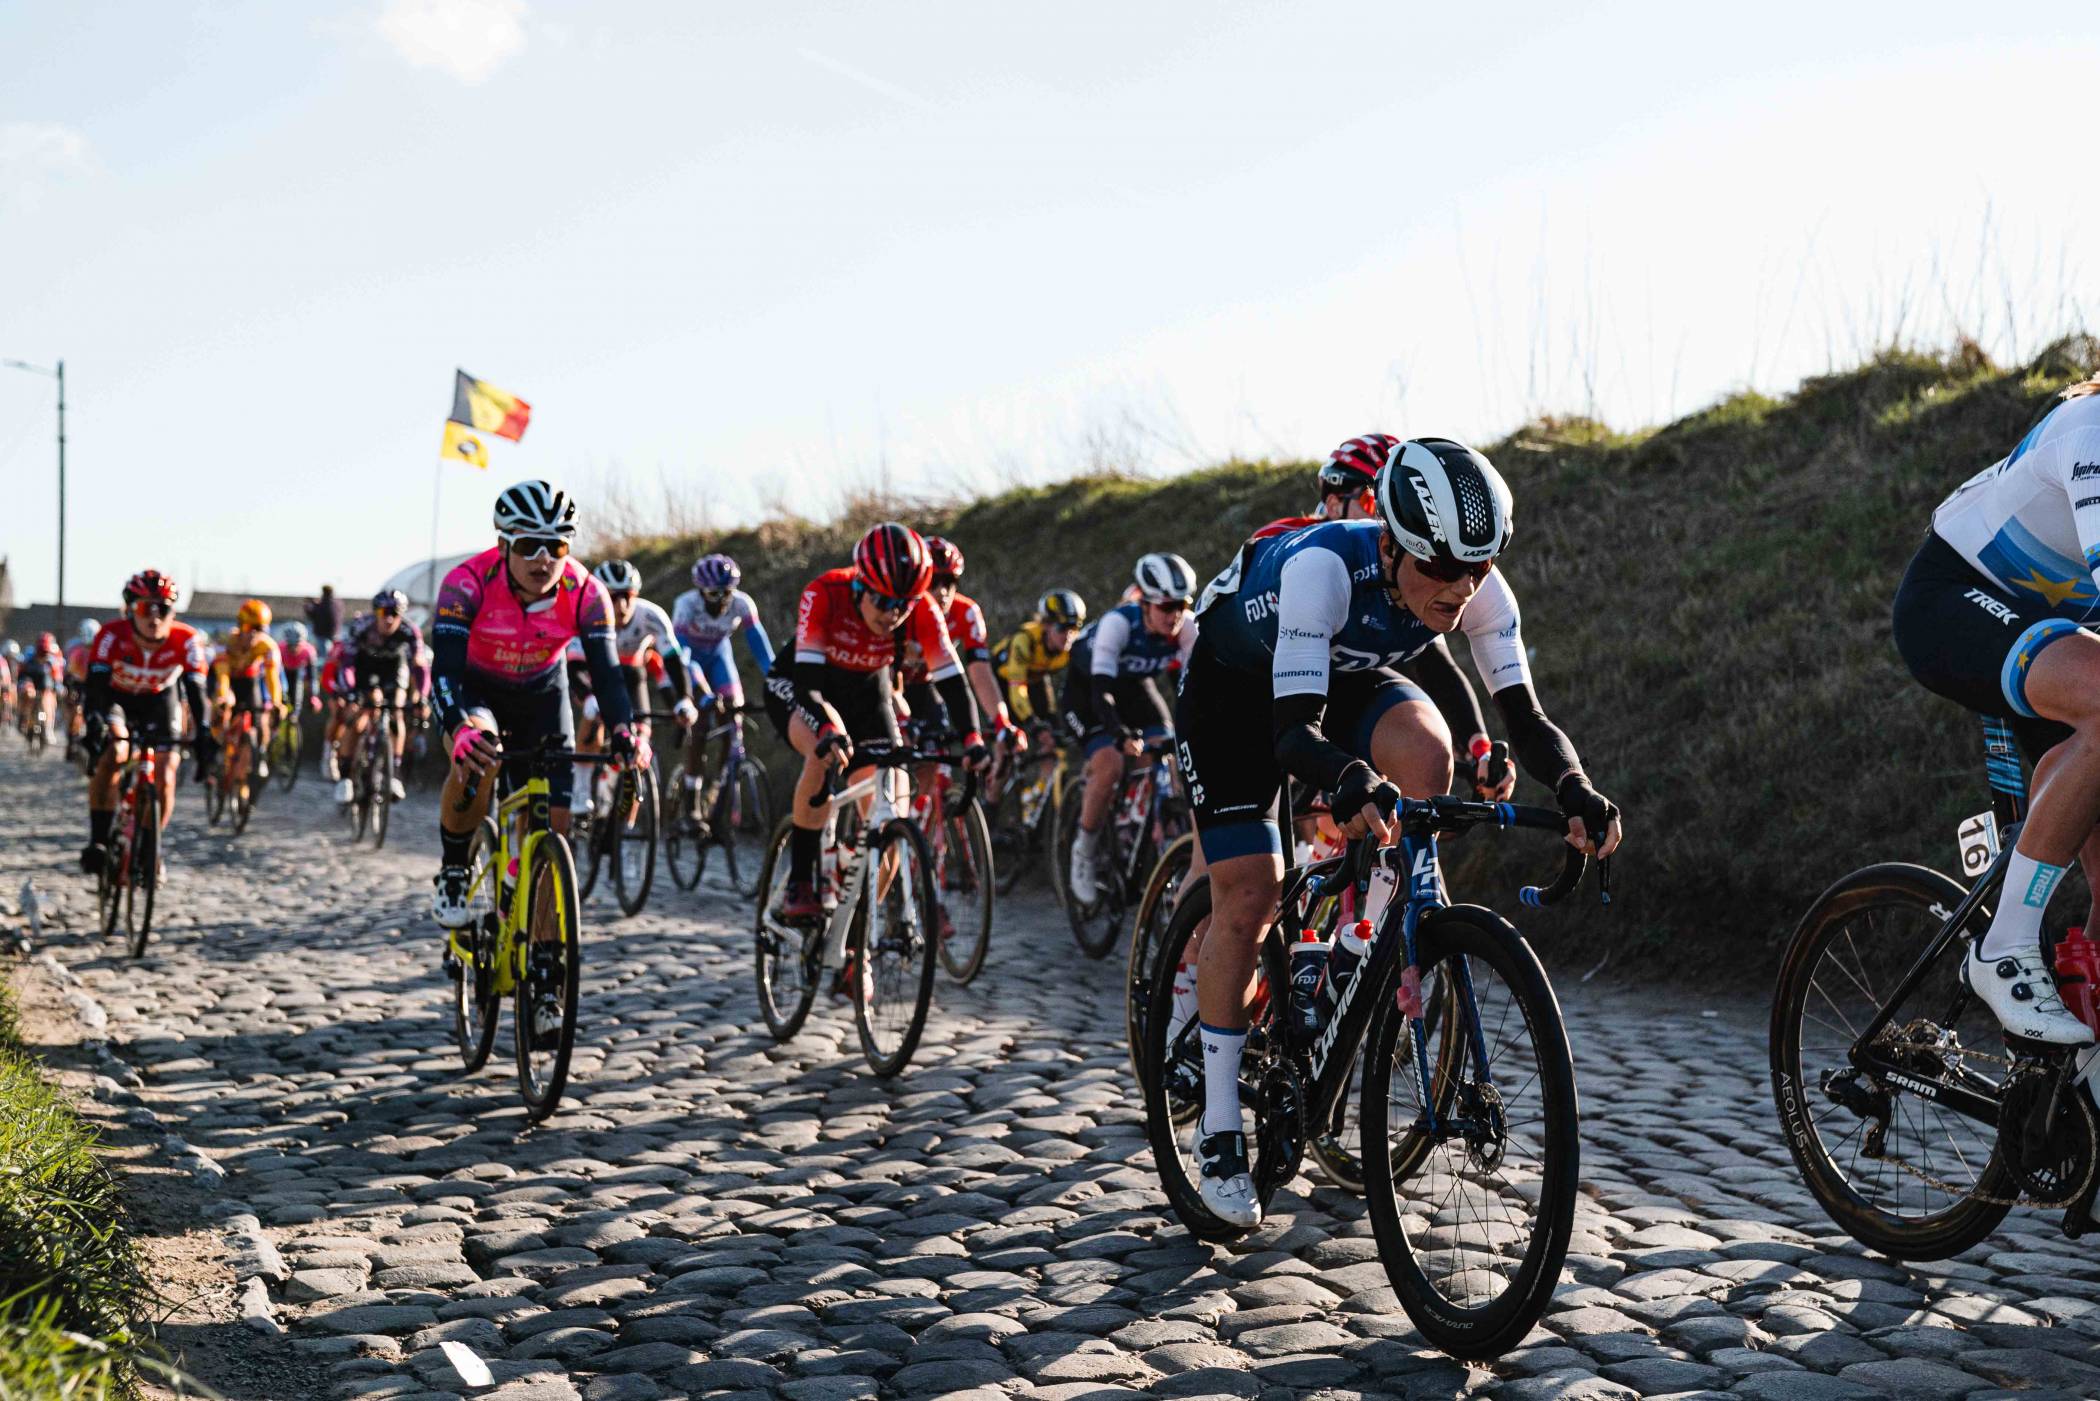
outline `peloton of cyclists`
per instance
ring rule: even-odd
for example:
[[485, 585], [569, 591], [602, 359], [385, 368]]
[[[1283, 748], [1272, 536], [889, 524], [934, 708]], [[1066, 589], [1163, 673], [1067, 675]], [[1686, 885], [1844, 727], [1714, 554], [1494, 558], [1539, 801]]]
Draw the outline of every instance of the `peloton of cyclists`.
[[1202, 630], [1183, 675], [1175, 716], [1180, 758], [1212, 884], [1213, 913], [1197, 973], [1206, 1105], [1193, 1131], [1203, 1204], [1226, 1222], [1253, 1226], [1261, 1215], [1248, 1165], [1237, 1084], [1257, 948], [1278, 896], [1283, 864], [1274, 807], [1285, 774], [1331, 795], [1331, 813], [1346, 835], [1392, 839], [1390, 818], [1401, 796], [1428, 797], [1448, 791], [1453, 765], [1449, 729], [1423, 692], [1393, 669], [1439, 636], [1463, 627], [1523, 769], [1554, 790], [1575, 846], [1608, 855], [1621, 839], [1618, 811], [1591, 786], [1572, 743], [1545, 715], [1533, 692], [1514, 593], [1493, 565], [1512, 535], [1512, 494], [1488, 459], [1454, 441], [1430, 438], [1396, 444], [1373, 485], [1378, 519], [1325, 522], [1251, 541], [1205, 590], [1199, 615]]

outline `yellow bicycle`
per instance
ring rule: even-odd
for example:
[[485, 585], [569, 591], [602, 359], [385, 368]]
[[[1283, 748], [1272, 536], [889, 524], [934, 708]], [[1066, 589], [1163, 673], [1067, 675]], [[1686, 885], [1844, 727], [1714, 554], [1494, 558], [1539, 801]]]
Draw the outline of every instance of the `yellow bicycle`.
[[470, 850], [469, 924], [448, 932], [446, 967], [455, 980], [455, 1035], [468, 1074], [480, 1070], [491, 1053], [504, 996], [513, 998], [513, 1028], [519, 1084], [531, 1121], [542, 1120], [558, 1106], [565, 1087], [574, 1046], [580, 983], [580, 895], [573, 853], [566, 838], [550, 828], [551, 790], [548, 775], [558, 765], [603, 761], [606, 756], [582, 754], [552, 744], [502, 757], [498, 803], [476, 832]]

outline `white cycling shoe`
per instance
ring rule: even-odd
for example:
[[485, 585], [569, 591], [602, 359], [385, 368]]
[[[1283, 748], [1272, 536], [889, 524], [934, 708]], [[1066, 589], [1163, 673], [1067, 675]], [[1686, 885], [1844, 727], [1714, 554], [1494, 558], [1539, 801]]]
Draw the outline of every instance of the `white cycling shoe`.
[[343, 805], [348, 805], [354, 800], [355, 792], [353, 781], [348, 778], [341, 778], [336, 782], [334, 796], [336, 803]]
[[1091, 906], [1099, 898], [1099, 877], [1097, 848], [1098, 834], [1090, 834], [1081, 829], [1076, 836], [1071, 850], [1068, 885], [1072, 897], [1082, 906]]
[[405, 801], [407, 796], [404, 784], [397, 777], [390, 781], [390, 800], [397, 803]]
[[470, 875], [465, 868], [453, 866], [442, 867], [436, 878], [432, 909], [433, 917], [437, 923], [446, 928], [462, 928], [472, 923], [473, 913], [469, 903]]
[[335, 750], [331, 747], [324, 747], [321, 759], [321, 773], [323, 778], [330, 782], [338, 781], [341, 777], [339, 762]]
[[1200, 1165], [1198, 1191], [1205, 1208], [1220, 1219], [1232, 1225], [1251, 1228], [1261, 1224], [1262, 1211], [1249, 1170], [1244, 1134], [1236, 1131], [1212, 1134], [1203, 1133], [1200, 1115], [1193, 1136], [1193, 1151]]
[[2094, 1032], [2066, 1008], [2038, 946], [1992, 959], [1980, 956], [1980, 942], [1971, 946], [1962, 966], [1962, 980], [1996, 1017], [2007, 1034], [2049, 1044], [2078, 1046], [2094, 1044]]

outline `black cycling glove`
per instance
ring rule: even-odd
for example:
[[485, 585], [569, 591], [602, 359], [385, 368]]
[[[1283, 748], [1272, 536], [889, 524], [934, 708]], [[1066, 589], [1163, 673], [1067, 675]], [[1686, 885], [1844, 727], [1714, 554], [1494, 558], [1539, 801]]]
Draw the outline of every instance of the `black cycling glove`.
[[1581, 772], [1571, 772], [1562, 778], [1555, 793], [1559, 807], [1564, 816], [1582, 819], [1585, 831], [1593, 843], [1601, 844], [1605, 838], [1610, 822], [1618, 816], [1619, 809], [1593, 788]]
[[1375, 803], [1384, 817], [1391, 817], [1402, 798], [1400, 790], [1365, 763], [1357, 761], [1346, 769], [1335, 789], [1331, 803], [1331, 815], [1336, 824], [1345, 824], [1355, 818], [1365, 807]]

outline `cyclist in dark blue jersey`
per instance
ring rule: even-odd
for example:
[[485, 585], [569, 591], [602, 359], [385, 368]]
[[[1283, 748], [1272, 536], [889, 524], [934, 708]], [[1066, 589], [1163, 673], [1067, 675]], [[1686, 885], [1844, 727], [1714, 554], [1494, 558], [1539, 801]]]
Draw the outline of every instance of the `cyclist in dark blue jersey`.
[[1512, 495], [1488, 459], [1454, 441], [1431, 438], [1397, 443], [1374, 484], [1379, 520], [1327, 522], [1252, 540], [1204, 592], [1197, 611], [1201, 630], [1183, 678], [1175, 715], [1179, 754], [1211, 883], [1213, 917], [1201, 953], [1198, 988], [1206, 1094], [1195, 1137], [1204, 1205], [1229, 1223], [1254, 1225], [1261, 1213], [1248, 1170], [1237, 1078], [1258, 947], [1279, 895], [1283, 851], [1274, 808], [1286, 773], [1332, 795], [1331, 813], [1347, 835], [1392, 838], [1390, 818], [1402, 794], [1424, 798], [1448, 791], [1452, 775], [1451, 737], [1434, 704], [1396, 669], [1443, 635], [1463, 628], [1522, 768], [1554, 791], [1569, 820], [1569, 843], [1596, 854], [1610, 854], [1622, 836], [1617, 810], [1592, 787], [1569, 740], [1546, 716], [1533, 693], [1515, 596], [1493, 563], [1511, 537]]

